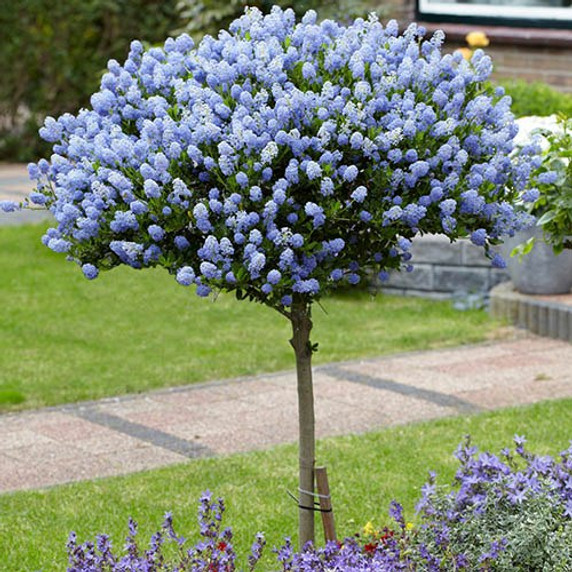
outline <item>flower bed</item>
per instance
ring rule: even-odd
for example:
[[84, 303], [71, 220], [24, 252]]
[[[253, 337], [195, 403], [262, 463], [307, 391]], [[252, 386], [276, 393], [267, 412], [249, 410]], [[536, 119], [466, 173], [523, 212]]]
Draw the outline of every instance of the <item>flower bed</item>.
[[[468, 438], [455, 452], [460, 464], [452, 484], [440, 487], [433, 472], [422, 489], [416, 524], [407, 523], [400, 504], [393, 502], [389, 511], [394, 523], [378, 532], [370, 522], [364, 528], [363, 534], [318, 548], [308, 544], [298, 553], [287, 538], [280, 548], [274, 549], [277, 569], [302, 571], [331, 570], [341, 571], [446, 570], [542, 570], [565, 571], [572, 557], [572, 446], [562, 453], [559, 460], [532, 454], [524, 448], [525, 439], [515, 435], [515, 450], [503, 449], [500, 455], [477, 451]], [[200, 499], [199, 510], [200, 541], [193, 545], [174, 531], [171, 514], [166, 515], [162, 530], [153, 535], [147, 549], [139, 548], [136, 539], [137, 525], [131, 520], [123, 554], [116, 553], [107, 535], [98, 536], [95, 542], [79, 545], [73, 532], [68, 543], [69, 572], [181, 570], [186, 571], [233, 571], [237, 569], [237, 556], [232, 544], [232, 531], [222, 526], [224, 503], [207, 492]], [[258, 569], [265, 546], [264, 535], [257, 534], [247, 561], [249, 570]], [[164, 548], [166, 543], [174, 544], [177, 550], [174, 557], [166, 558]]]

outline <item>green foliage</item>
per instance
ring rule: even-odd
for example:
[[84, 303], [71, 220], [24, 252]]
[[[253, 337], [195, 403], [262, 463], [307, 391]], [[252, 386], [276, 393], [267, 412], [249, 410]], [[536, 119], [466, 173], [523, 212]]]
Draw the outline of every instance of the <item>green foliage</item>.
[[127, 55], [130, 42], [136, 38], [152, 43], [162, 41], [177, 24], [176, 0], [69, 0], [65, 2], [54, 2], [50, 0], [12, 0], [9, 7], [0, 11], [0, 59], [3, 63], [0, 87], [0, 160], [32, 160], [44, 155], [49, 147], [41, 143], [37, 134], [38, 127], [46, 115], [59, 115], [65, 112], [76, 112], [80, 107], [88, 105], [90, 94], [96, 90], [100, 76], [110, 58], [123, 61]]
[[532, 214], [538, 217], [537, 225], [543, 228], [545, 241], [552, 245], [555, 253], [559, 254], [565, 248], [572, 249], [572, 118], [568, 119], [560, 116], [556, 132], [542, 131], [549, 144], [542, 164], [537, 170], [536, 175], [541, 176], [548, 172], [556, 173], [556, 180], [552, 182], [541, 182], [537, 185], [541, 194], [532, 207]]
[[541, 82], [537, 82], [529, 83], [523, 80], [509, 79], [504, 80], [500, 80], [500, 84], [505, 88], [507, 95], [511, 96], [512, 100], [512, 110], [516, 117], [535, 116], [547, 116], [558, 113], [563, 114], [568, 117], [572, 116], [572, 95], [559, 91], [545, 83]]

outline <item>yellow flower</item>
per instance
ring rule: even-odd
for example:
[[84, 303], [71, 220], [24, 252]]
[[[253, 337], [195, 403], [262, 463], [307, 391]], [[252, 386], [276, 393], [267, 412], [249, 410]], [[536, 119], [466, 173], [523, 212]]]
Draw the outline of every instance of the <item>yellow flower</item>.
[[414, 524], [410, 522], [406, 523], [406, 530], [409, 531], [413, 529], [414, 528]]
[[488, 37], [484, 32], [478, 31], [468, 33], [465, 39], [468, 45], [472, 48], [479, 48], [486, 47], [490, 44]]
[[464, 47], [460, 48], [459, 47], [456, 51], [461, 53], [464, 59], [466, 60], [470, 60], [472, 56], [473, 52], [470, 48]]
[[367, 522], [365, 526], [363, 528], [363, 534], [366, 536], [373, 536], [376, 532], [374, 527], [372, 523], [371, 522]]

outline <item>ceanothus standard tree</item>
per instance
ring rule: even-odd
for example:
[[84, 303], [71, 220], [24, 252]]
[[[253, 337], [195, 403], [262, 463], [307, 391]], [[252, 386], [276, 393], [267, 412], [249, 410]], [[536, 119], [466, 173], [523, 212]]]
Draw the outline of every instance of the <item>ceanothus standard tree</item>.
[[[452, 240], [466, 236], [490, 253], [493, 264], [503, 265], [489, 246], [531, 221], [513, 207], [519, 197], [535, 201], [538, 191], [526, 188], [532, 167], [539, 165], [532, 148], [513, 154], [513, 139], [517, 132], [507, 96], [487, 83], [492, 61], [478, 49], [469, 63], [458, 54], [442, 55], [442, 32], [426, 40], [424, 30], [412, 23], [400, 36], [395, 20], [382, 25], [374, 15], [345, 27], [332, 21], [317, 22], [312, 10], [297, 24], [293, 11], [276, 8], [267, 16], [252, 8], [215, 39], [207, 36], [197, 47], [188, 35], [168, 39], [163, 47], [146, 50], [135, 40], [124, 65], [112, 60], [89, 109], [46, 120], [40, 136], [54, 144], [52, 158], [29, 166], [30, 175], [38, 184], [29, 201], [50, 208], [58, 224], [43, 236], [44, 244], [79, 264], [88, 279], [123, 263], [137, 269], [162, 266], [183, 286], [193, 286], [200, 297], [222, 290], [270, 306], [291, 322], [298, 381], [300, 443], [299, 462], [300, 505], [313, 506], [314, 408], [312, 381], [312, 303], [341, 285], [357, 284], [375, 267], [383, 279], [391, 269], [409, 269], [411, 239], [418, 233], [444, 233]], [[300, 508], [300, 543], [314, 539], [314, 513]], [[15, 206], [4, 202], [5, 211]]]

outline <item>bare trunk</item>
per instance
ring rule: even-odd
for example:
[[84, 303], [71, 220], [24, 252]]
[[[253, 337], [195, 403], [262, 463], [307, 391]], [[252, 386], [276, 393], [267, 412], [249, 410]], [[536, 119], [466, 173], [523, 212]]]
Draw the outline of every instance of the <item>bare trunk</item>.
[[309, 303], [299, 297], [294, 297], [291, 312], [293, 335], [290, 341], [294, 349], [296, 357], [298, 397], [299, 423], [299, 542], [301, 547], [308, 541], [314, 542], [314, 498], [311, 494], [314, 490], [315, 430], [313, 387], [311, 363], [312, 349], [309, 337], [312, 325]]

